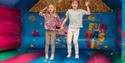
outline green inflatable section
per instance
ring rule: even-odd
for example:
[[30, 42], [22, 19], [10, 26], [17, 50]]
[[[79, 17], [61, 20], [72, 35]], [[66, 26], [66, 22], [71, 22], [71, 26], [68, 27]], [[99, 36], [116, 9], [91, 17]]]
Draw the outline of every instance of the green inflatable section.
[[122, 54], [122, 63], [125, 63], [125, 51], [123, 51]]
[[20, 54], [22, 54], [22, 53], [16, 50], [12, 50], [10, 51], [0, 52], [0, 61], [1, 61], [11, 58]]

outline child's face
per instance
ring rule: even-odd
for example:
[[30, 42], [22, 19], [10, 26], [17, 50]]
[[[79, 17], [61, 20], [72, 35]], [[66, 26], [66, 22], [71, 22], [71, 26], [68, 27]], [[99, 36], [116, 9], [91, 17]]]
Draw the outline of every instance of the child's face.
[[73, 9], [77, 9], [79, 4], [78, 5], [78, 1], [73, 1], [71, 5]]
[[54, 5], [50, 4], [48, 7], [48, 11], [51, 13], [52, 13], [56, 10], [55, 9]]

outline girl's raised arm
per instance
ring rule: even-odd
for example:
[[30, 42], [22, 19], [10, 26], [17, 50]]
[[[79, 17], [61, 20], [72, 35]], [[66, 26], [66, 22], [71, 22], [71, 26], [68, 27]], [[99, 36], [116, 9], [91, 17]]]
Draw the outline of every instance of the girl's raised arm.
[[90, 2], [88, 1], [86, 1], [85, 4], [87, 8], [87, 12], [89, 13], [86, 14], [91, 14], [91, 12], [89, 6]]
[[44, 9], [40, 10], [39, 15], [43, 15], [43, 13], [47, 8], [46, 6]]

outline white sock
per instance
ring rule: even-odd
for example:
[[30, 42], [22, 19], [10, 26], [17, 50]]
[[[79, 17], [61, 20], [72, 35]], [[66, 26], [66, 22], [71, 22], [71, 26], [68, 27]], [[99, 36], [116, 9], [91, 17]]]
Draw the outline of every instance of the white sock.
[[71, 54], [69, 54], [68, 53], [67, 58], [70, 58], [71, 56]]
[[79, 57], [78, 53], [77, 55], [76, 53], [75, 58], [78, 59]]
[[54, 58], [54, 54], [51, 54], [50, 60], [53, 60]]
[[45, 58], [48, 59], [48, 54], [45, 54]]

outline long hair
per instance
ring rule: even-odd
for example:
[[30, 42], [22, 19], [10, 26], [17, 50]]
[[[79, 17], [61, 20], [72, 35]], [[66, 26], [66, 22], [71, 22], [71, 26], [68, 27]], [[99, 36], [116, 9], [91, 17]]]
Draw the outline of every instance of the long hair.
[[49, 5], [53, 5], [54, 9], [53, 13], [56, 13], [56, 6], [54, 4], [50, 4], [47, 6], [47, 10], [46, 13], [49, 13], [48, 9]]

